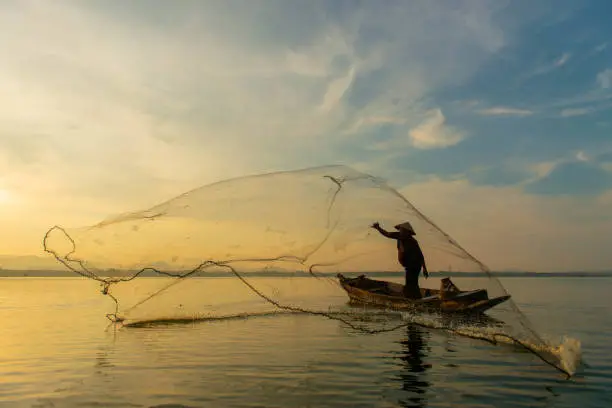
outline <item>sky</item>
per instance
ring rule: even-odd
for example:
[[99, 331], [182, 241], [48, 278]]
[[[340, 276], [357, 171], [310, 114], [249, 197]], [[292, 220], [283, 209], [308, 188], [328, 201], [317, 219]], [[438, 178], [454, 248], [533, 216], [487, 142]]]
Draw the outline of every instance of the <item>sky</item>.
[[340, 163], [385, 179], [445, 231], [493, 269], [543, 271], [612, 270], [612, 44], [612, 3], [605, 1], [355, 1], [136, 1], [129, 2], [21, 1], [0, 3], [1, 48], [5, 55], [0, 64], [0, 255], [42, 255], [41, 238], [51, 225], [87, 226], [115, 213], [147, 208], [201, 185], [243, 175]]

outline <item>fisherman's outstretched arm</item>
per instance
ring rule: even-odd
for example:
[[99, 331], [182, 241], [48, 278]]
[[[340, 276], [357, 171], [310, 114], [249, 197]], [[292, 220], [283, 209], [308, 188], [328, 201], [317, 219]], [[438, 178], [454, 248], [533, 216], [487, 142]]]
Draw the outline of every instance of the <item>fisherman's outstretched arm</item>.
[[399, 232], [390, 232], [385, 230], [381, 227], [380, 226], [378, 222], [375, 222], [371, 227], [375, 229], [382, 235], [388, 238], [393, 239], [398, 239], [399, 237]]

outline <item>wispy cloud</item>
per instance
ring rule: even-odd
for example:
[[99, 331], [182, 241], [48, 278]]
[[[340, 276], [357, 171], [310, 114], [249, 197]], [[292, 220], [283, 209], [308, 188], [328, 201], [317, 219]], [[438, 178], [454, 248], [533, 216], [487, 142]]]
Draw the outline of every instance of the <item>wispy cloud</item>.
[[481, 115], [488, 116], [514, 116], [523, 117], [533, 115], [534, 112], [530, 110], [499, 106], [500, 107], [493, 107], [485, 109], [478, 110], [477, 113]]
[[569, 60], [571, 56], [571, 54], [567, 53], [565, 53], [553, 62], [553, 67], [557, 68], [562, 66], [566, 64]]
[[439, 149], [449, 147], [459, 143], [466, 137], [465, 133], [454, 127], [447, 125], [446, 119], [441, 110], [437, 109], [432, 109], [424, 113], [416, 124], [406, 130], [406, 121], [395, 118], [374, 118], [373, 125], [395, 125], [400, 127], [393, 135], [385, 140], [372, 143], [367, 146], [367, 149], [371, 151], [384, 151], [387, 155], [385, 161], [396, 156], [410, 147], [418, 149]]
[[598, 73], [596, 78], [597, 82], [602, 89], [608, 89], [612, 87], [612, 69], [607, 69], [603, 71], [599, 73]]
[[541, 162], [535, 163], [528, 166], [529, 170], [533, 172], [534, 177], [525, 181], [525, 183], [529, 183], [545, 177], [549, 175], [558, 165], [565, 161], [562, 159], [557, 159], [557, 160]]
[[569, 163], [590, 161], [591, 159], [589, 155], [583, 150], [580, 150], [576, 152], [572, 152], [566, 156], [557, 158], [554, 160], [540, 162], [529, 165], [529, 170], [535, 174], [533, 178], [524, 181], [522, 184], [528, 184], [542, 179], [548, 176], [556, 169]]
[[568, 63], [572, 56], [571, 53], [566, 52], [561, 55], [557, 58], [547, 63], [541, 65], [529, 73], [524, 76], [527, 78], [529, 78], [550, 73], [551, 72], [562, 67]]
[[345, 132], [349, 134], [353, 134], [359, 131], [369, 127], [374, 127], [382, 125], [395, 125], [399, 126], [408, 123], [406, 118], [390, 116], [370, 116], [368, 117], [364, 117], [357, 119], [353, 125], [347, 128]]
[[566, 109], [563, 109], [560, 114], [561, 117], [570, 117], [586, 115], [586, 114], [590, 113], [590, 109], [586, 108], [570, 108]]
[[[495, 7], [467, 1], [452, 9], [436, 3], [393, 2], [384, 8], [365, 2], [350, 8], [320, 1], [296, 4], [252, 2], [238, 9], [227, 3], [195, 2], [150, 7], [138, 2], [125, 9], [104, 1], [55, 3], [34, 1], [0, 5], [0, 24], [3, 28], [0, 46], [12, 58], [0, 60], [0, 169], [4, 202], [11, 198], [41, 216], [35, 227], [40, 231], [42, 223], [96, 221], [101, 214], [148, 206], [203, 183], [247, 173], [321, 164], [336, 160], [359, 161], [369, 160], [355, 153], [355, 139], [367, 141], [380, 128], [393, 128], [391, 138], [401, 140], [402, 146], [439, 147], [459, 142], [461, 134], [446, 125], [442, 112], [427, 113], [434, 103], [425, 102], [433, 92], [472, 76], [480, 66], [504, 46], [507, 34], [501, 29]], [[51, 220], [49, 208], [63, 209], [64, 220]], [[1, 220], [6, 229], [21, 227], [8, 218]], [[431, 43], [442, 44], [432, 52]], [[33, 244], [39, 249], [37, 236]]]
[[607, 49], [608, 45], [608, 43], [603, 43], [595, 47], [595, 52], [601, 52]]
[[340, 78], [333, 80], [328, 86], [322, 102], [321, 109], [326, 112], [330, 112], [335, 108], [337, 108], [342, 98], [345, 94], [351, 85], [354, 79], [355, 75], [355, 69], [351, 68], [346, 75]]
[[396, 124], [398, 125], [407, 123], [405, 118], [395, 117], [373, 116], [375, 117], [371, 117], [365, 118], [360, 122], [367, 125], [386, 124]]
[[550, 109], [557, 108], [555, 109], [580, 107], [586, 105], [599, 105], [604, 104], [612, 100], [612, 93], [606, 91], [606, 89], [598, 88], [596, 89], [590, 89], [584, 93], [554, 100], [541, 105], [541, 109]]
[[584, 162], [590, 161], [590, 157], [583, 151], [580, 151], [576, 153], [576, 160]]
[[465, 137], [465, 133], [446, 125], [446, 119], [439, 108], [429, 112], [427, 117], [424, 121], [409, 132], [410, 139], [413, 146], [420, 149], [430, 149], [443, 148], [455, 145], [462, 141]]

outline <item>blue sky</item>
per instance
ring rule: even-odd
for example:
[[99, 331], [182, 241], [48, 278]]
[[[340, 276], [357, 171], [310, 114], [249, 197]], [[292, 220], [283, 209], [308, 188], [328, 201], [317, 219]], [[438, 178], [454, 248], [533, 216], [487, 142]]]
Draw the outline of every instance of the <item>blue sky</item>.
[[0, 5], [1, 47], [9, 57], [0, 61], [0, 171], [0, 219], [6, 227], [0, 238], [5, 252], [38, 253], [40, 236], [49, 224], [89, 224], [111, 213], [146, 207], [205, 183], [246, 174], [340, 163], [383, 177], [492, 267], [543, 270], [612, 268], [612, 165], [612, 3], [605, 1], [456, 1], [309, 1], [209, 1], [59, 2], [27, 1]]

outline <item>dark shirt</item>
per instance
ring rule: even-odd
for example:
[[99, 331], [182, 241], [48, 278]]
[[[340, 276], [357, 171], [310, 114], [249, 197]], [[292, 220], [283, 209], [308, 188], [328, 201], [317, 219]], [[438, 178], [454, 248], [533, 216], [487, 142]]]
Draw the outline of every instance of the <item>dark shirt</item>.
[[406, 239], [397, 239], [398, 256], [399, 262], [405, 267], [409, 266], [420, 267], [424, 264], [424, 256], [418, 243], [413, 237], [410, 237]]
[[424, 263], [424, 256], [417, 240], [412, 236], [403, 236], [398, 232], [387, 232], [382, 234], [389, 238], [397, 240], [398, 260], [403, 267], [416, 267], [420, 268]]

